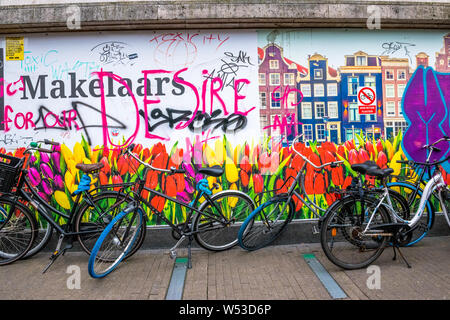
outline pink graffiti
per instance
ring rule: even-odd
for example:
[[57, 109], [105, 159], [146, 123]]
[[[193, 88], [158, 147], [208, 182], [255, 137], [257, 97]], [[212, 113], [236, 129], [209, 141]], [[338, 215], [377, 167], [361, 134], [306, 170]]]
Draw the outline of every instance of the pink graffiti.
[[274, 119], [272, 124], [263, 128], [263, 130], [270, 128], [274, 130], [279, 129], [281, 134], [282, 133], [286, 132], [287, 135], [294, 134], [295, 132], [295, 126], [303, 124], [301, 122], [297, 122], [295, 119], [295, 113], [288, 113], [284, 115], [283, 115], [281, 121], [279, 115], [275, 115]]
[[[24, 89], [24, 84], [23, 79], [21, 76], [18, 80], [14, 82], [6, 83], [5, 79], [1, 78], [0, 79], [0, 97], [3, 97], [4, 95], [4, 87], [6, 87], [6, 93], [8, 96], [12, 96], [18, 92], [16, 91], [23, 91]], [[22, 85], [17, 87], [17, 84], [19, 83]], [[14, 89], [11, 88], [15, 87], [14, 88]]]
[[[279, 90], [281, 95], [281, 86], [279, 86], [275, 88], [271, 94], [271, 96], [272, 100], [277, 101], [281, 101], [281, 102], [285, 109], [296, 106], [301, 103], [303, 99], [303, 95], [301, 91], [297, 89], [286, 86], [284, 92], [279, 99], [275, 97], [275, 93]], [[288, 106], [288, 97], [290, 93], [294, 92], [292, 93], [298, 93], [300, 94], [300, 98], [298, 102], [296, 103], [292, 103], [291, 101], [291, 106]]]

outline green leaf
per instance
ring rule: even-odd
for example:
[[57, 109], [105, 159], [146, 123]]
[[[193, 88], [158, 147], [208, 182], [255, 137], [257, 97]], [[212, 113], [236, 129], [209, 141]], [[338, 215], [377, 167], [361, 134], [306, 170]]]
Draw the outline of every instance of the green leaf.
[[351, 165], [350, 164], [347, 160], [337, 153], [335, 154], [337, 155], [339, 159], [344, 161], [344, 164], [348, 172], [350, 172], [352, 176], [357, 176], [357, 173], [355, 171], [351, 169]]

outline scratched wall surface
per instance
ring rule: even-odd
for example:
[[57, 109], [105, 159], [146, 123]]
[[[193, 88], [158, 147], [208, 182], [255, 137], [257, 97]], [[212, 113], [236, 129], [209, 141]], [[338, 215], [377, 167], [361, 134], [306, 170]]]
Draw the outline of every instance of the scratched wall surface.
[[[347, 187], [355, 173], [350, 164], [372, 160], [382, 167], [391, 166], [400, 180], [412, 174], [395, 162], [401, 159], [423, 160], [424, 154], [420, 147], [449, 132], [450, 62], [450, 35], [445, 31], [389, 30], [353, 30], [303, 29], [301, 30], [127, 32], [37, 36], [25, 36], [24, 61], [5, 60], [5, 39], [0, 39], [0, 106], [1, 126], [0, 152], [19, 155], [30, 142], [47, 138], [63, 143], [49, 155], [36, 153], [31, 158], [30, 180], [42, 197], [61, 210], [67, 210], [73, 202], [71, 194], [78, 186], [81, 175], [75, 164], [103, 162], [105, 166], [92, 186], [134, 181], [141, 176], [134, 162], [119, 154], [118, 147], [132, 143], [139, 157], [160, 168], [181, 167], [192, 160], [199, 166], [219, 165], [225, 169], [223, 177], [215, 178], [195, 174], [187, 177], [150, 172], [145, 185], [188, 203], [196, 196], [195, 183], [206, 177], [210, 186], [218, 182], [219, 190], [230, 189], [241, 190], [256, 199], [264, 191], [284, 192], [304, 162], [293, 151], [290, 143], [297, 134], [304, 134], [296, 148], [316, 164], [344, 159], [344, 166], [319, 172], [307, 167], [304, 190], [323, 209], [337, 198], [334, 190]], [[186, 216], [185, 210], [153, 194], [145, 193], [144, 197], [172, 222], [181, 222]], [[374, 115], [358, 114], [359, 90], [364, 87], [372, 88]], [[295, 198], [298, 219], [312, 218], [312, 213]], [[434, 159], [442, 159], [450, 150], [450, 144], [441, 144], [442, 151]], [[151, 225], [164, 223], [146, 208]], [[444, 173], [447, 184], [450, 177]]]

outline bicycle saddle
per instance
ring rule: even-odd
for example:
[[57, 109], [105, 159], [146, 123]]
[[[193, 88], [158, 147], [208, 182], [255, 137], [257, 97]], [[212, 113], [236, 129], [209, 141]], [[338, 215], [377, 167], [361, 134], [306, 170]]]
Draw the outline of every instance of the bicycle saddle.
[[379, 179], [382, 179], [388, 176], [394, 172], [395, 171], [391, 168], [382, 169], [378, 168], [369, 168], [366, 172], [367, 175], [375, 177]]
[[215, 165], [215, 166], [203, 168], [198, 169], [198, 172], [209, 176], [218, 177], [222, 176], [224, 172], [224, 170], [221, 166], [217, 165]]
[[366, 174], [367, 171], [372, 168], [376, 169], [380, 169], [377, 164], [373, 161], [366, 161], [366, 162], [358, 164], [355, 164], [351, 165], [352, 170], [362, 174]]
[[100, 162], [101, 163], [87, 164], [80, 163], [76, 165], [76, 168], [84, 172], [85, 173], [91, 173], [96, 171], [104, 167], [104, 164]]

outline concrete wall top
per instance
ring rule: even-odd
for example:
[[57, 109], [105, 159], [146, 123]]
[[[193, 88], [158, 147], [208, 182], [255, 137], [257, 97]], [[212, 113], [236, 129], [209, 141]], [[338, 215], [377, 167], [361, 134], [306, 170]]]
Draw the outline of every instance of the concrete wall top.
[[176, 1], [171, 0], [145, 1], [120, 1], [84, 0], [80, 1], [60, 0], [0, 0], [0, 34], [38, 32], [56, 32], [73, 31], [68, 28], [68, 19], [73, 16], [74, 9], [80, 13], [81, 28], [77, 31], [165, 29], [264, 28], [308, 28], [321, 27], [364, 28], [375, 7], [380, 14], [382, 28], [428, 28], [450, 29], [450, 2], [446, 0], [433, 0], [374, 1], [370, 0], [357, 1], [349, 0], [341, 1], [279, 0], [275, 2], [266, 0], [234, 0], [218, 1], [204, 0], [196, 1], [192, 0]]

